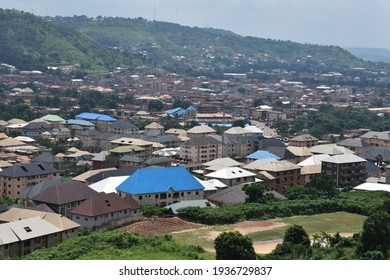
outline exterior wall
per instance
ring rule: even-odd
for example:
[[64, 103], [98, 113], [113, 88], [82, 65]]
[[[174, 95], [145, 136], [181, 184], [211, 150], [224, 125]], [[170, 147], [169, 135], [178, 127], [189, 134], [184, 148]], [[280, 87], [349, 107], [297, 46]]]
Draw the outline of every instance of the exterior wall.
[[239, 184], [250, 183], [255, 181], [255, 176], [251, 176], [247, 177], [243, 177], [231, 179], [223, 179], [219, 178], [217, 179], [228, 186], [239, 185]]
[[[162, 207], [181, 201], [190, 200], [196, 200], [203, 199], [203, 190], [197, 190], [185, 191], [175, 192], [170, 188], [169, 191], [165, 193], [161, 193], [145, 194], [135, 195], [131, 194], [132, 196], [142, 207], [148, 205], [154, 205]], [[124, 195], [121, 192], [120, 195]]]
[[382, 139], [374, 138], [362, 138], [364, 137], [360, 138], [365, 142], [369, 144], [371, 146], [375, 147], [390, 148], [390, 141]]
[[9, 244], [4, 244], [0, 245], [0, 259], [2, 259], [26, 255], [38, 249], [44, 248], [48, 248], [54, 246], [59, 243], [71, 238], [75, 237], [78, 233], [78, 229], [71, 229], [64, 231], [60, 232], [42, 236], [35, 238]]
[[264, 184], [271, 188], [271, 189], [276, 191], [282, 194], [286, 192], [286, 190], [294, 186], [299, 185], [304, 185], [305, 183], [305, 176], [300, 174], [301, 173], [300, 169], [291, 169], [293, 170], [281, 171], [277, 172], [267, 171], [267, 172], [277, 179], [273, 180], [265, 180], [262, 178], [264, 181]]
[[321, 167], [322, 172], [331, 176], [334, 182], [336, 187], [341, 188], [347, 188], [352, 186], [356, 182], [363, 182], [367, 179], [366, 168], [366, 162], [346, 163], [340, 163], [340, 164], [323, 161], [322, 164], [322, 169]]
[[289, 144], [290, 146], [301, 147], [306, 147], [310, 148], [310, 147], [318, 145], [318, 140], [308, 141], [298, 141], [290, 140], [290, 144]]
[[74, 214], [72, 216], [72, 220], [84, 227], [94, 230], [108, 224], [122, 220], [131, 221], [136, 220], [137, 215], [140, 214], [140, 210], [133, 210], [127, 209], [129, 210], [124, 210], [103, 215], [93, 217]]
[[217, 144], [211, 144], [199, 146], [188, 146], [184, 144], [180, 145], [180, 157], [193, 163], [205, 163], [212, 160], [222, 157], [221, 145]]
[[59, 176], [59, 173], [54, 173], [50, 174], [47, 174], [32, 176], [21, 177], [15, 178], [0, 176], [0, 184], [2, 191], [0, 196], [4, 196], [8, 195], [17, 198], [19, 197], [21, 192], [25, 191], [28, 187], [41, 183], [42, 181], [51, 179], [55, 178]]
[[108, 127], [108, 131], [109, 133], [120, 134], [138, 134], [138, 131], [140, 130], [133, 128], [135, 129], [118, 128]]

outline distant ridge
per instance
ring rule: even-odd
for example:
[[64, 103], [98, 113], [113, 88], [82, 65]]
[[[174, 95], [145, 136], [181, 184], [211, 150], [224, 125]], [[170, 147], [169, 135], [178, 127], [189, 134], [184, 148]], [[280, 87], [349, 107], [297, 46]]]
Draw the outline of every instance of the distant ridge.
[[345, 48], [354, 55], [362, 59], [375, 62], [385, 62], [390, 63], [390, 51], [389, 49], [379, 48]]
[[32, 14], [15, 10], [8, 10], [0, 9], [0, 62], [13, 65], [22, 70], [45, 70], [48, 65], [80, 64], [82, 68], [90, 70], [105, 70], [125, 64], [130, 64], [132, 60], [124, 57], [119, 53], [102, 46], [92, 39], [80, 33], [68, 28], [50, 23]]

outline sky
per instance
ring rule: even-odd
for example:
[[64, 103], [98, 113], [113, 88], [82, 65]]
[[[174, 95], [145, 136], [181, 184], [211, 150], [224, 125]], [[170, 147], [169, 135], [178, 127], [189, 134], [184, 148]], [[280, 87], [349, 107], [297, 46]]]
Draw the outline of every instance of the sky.
[[210, 27], [228, 30], [244, 36], [249, 36], [323, 45], [335, 45], [343, 47], [362, 47], [385, 48], [390, 49], [390, 36], [388, 36], [390, 27], [390, 0], [384, 0], [226, 0], [65, 0], [0, 0], [0, 8], [7, 9], [12, 8], [43, 16], [62, 16], [85, 15], [89, 17], [106, 16], [135, 18], [140, 17], [150, 20], [172, 22], [187, 26]]

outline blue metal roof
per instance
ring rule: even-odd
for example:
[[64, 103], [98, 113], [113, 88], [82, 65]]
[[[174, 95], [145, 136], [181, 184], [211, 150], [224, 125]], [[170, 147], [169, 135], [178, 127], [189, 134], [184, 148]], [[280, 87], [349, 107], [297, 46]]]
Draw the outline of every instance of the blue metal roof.
[[251, 159], [259, 160], [260, 159], [274, 158], [275, 159], [280, 160], [281, 158], [274, 154], [270, 152], [266, 151], [259, 150], [247, 156], [246, 158]]
[[180, 111], [183, 110], [181, 107], [176, 107], [178, 108], [175, 108], [165, 111], [167, 114], [175, 114]]
[[191, 105], [192, 106], [190, 106], [185, 110], [198, 110], [196, 108]]
[[139, 169], [117, 187], [116, 190], [122, 192], [138, 195], [138, 194], [159, 193], [165, 193], [171, 188], [175, 191], [184, 191], [203, 190], [204, 188], [191, 174], [188, 170], [181, 166], [176, 167], [156, 168], [149, 168]]
[[75, 125], [86, 126], [95, 126], [94, 124], [90, 122], [85, 120], [81, 120], [69, 119], [70, 120], [66, 120], [59, 123], [62, 124]]
[[102, 114], [98, 114], [85, 112], [76, 116], [76, 118], [80, 118], [89, 120], [102, 121], [116, 121], [116, 119], [110, 116]]

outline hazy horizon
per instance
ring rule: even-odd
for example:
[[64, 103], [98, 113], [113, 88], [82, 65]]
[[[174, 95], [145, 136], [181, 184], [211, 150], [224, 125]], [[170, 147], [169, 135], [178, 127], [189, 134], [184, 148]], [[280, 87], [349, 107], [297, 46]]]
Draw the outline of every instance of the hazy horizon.
[[280, 40], [288, 40], [296, 42], [323, 45], [335, 45], [345, 48], [379, 48], [390, 49], [390, 38], [383, 34], [386, 27], [390, 25], [390, 2], [383, 0], [364, 1], [360, 0], [346, 0], [342, 1], [330, 0], [249, 0], [245, 1], [235, 0], [218, 1], [214, 0], [180, 0], [133, 0], [129, 1], [121, 0], [87, 0], [81, 1], [69, 0], [65, 2], [56, 0], [0, 0], [0, 7], [4, 9], [13, 9], [21, 10], [41, 16], [62, 16], [85, 15], [89, 17], [106, 16], [132, 18], [141, 17], [145, 19], [176, 23], [187, 26], [208, 27], [227, 30], [245, 36], [250, 36]]

